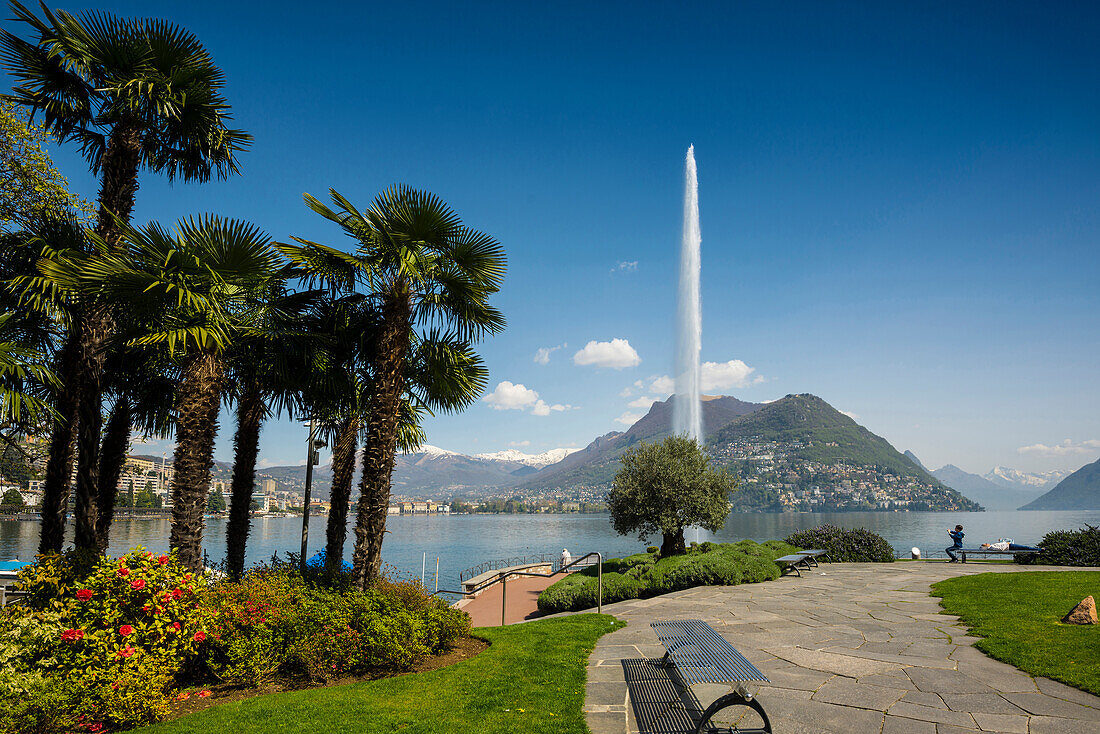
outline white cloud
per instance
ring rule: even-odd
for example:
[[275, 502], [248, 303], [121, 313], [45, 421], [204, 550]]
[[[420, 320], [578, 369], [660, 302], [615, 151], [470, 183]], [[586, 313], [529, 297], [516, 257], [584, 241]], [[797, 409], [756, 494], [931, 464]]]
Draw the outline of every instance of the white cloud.
[[745, 387], [765, 381], [763, 377], [751, 375], [756, 370], [740, 360], [731, 360], [723, 363], [705, 362], [701, 365], [701, 386], [704, 391], [711, 391], [727, 389], [733, 387]]
[[839, 412], [855, 421], [859, 422], [861, 419], [859, 415], [849, 411], [840, 410]]
[[549, 404], [540, 398], [538, 392], [521, 384], [514, 384], [509, 381], [501, 381], [491, 393], [483, 398], [494, 410], [523, 410], [530, 409], [531, 414], [537, 416], [546, 416], [553, 412], [559, 412], [573, 409], [572, 405], [554, 404]]
[[520, 447], [524, 447], [532, 445], [530, 440], [523, 440], [521, 441], [513, 441], [509, 442], [509, 446]]
[[[726, 362], [705, 362], [701, 364], [701, 389], [708, 393], [719, 392], [733, 387], [742, 388], [766, 381], [762, 376], [754, 375], [755, 369], [749, 366], [741, 360], [730, 360]], [[664, 375], [650, 378], [649, 391], [667, 396], [675, 393], [675, 380], [671, 376]]]
[[1044, 457], [1059, 457], [1083, 454], [1091, 454], [1100, 449], [1100, 440], [1092, 439], [1079, 442], [1075, 442], [1070, 439], [1066, 439], [1059, 444], [1048, 446], [1040, 443], [1018, 448], [1017, 452], [1021, 454], [1032, 454]]
[[666, 375], [657, 377], [651, 379], [650, 388], [651, 391], [662, 395], [671, 395], [675, 390], [675, 384], [673, 379]]
[[608, 342], [589, 341], [584, 348], [575, 353], [573, 360], [575, 364], [583, 366], [590, 366], [620, 369], [636, 366], [641, 361], [639, 355], [626, 339], [615, 338]]
[[551, 354], [556, 351], [569, 346], [565, 343], [552, 347], [542, 347], [537, 350], [533, 361], [538, 364], [545, 365], [549, 363]]
[[646, 396], [642, 396], [628, 403], [628, 406], [634, 408], [642, 408], [649, 409], [656, 400], [656, 398]]
[[635, 272], [638, 267], [638, 261], [620, 261], [609, 271], [613, 273], [618, 271], [631, 272]]
[[538, 392], [527, 388], [522, 384], [514, 384], [509, 381], [502, 381], [496, 387], [493, 392], [483, 398], [491, 407], [497, 410], [510, 410], [514, 409], [521, 410], [535, 405], [539, 398]]
[[629, 412], [625, 412], [615, 419], [615, 421], [627, 426], [631, 426], [639, 420], [644, 417], [644, 414], [638, 413], [633, 413]]
[[548, 416], [552, 412], [561, 412], [572, 409], [573, 406], [560, 404], [548, 404], [539, 399], [532, 409], [532, 414], [538, 416]]

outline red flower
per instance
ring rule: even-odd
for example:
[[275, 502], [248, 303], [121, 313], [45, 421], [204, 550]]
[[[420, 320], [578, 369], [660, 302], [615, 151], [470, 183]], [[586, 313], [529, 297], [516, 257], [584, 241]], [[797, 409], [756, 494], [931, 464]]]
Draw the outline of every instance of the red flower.
[[146, 585], [145, 580], [141, 579], [135, 579], [130, 583], [131, 588], [135, 590], [141, 590], [145, 589]]
[[162, 566], [167, 565], [169, 561], [169, 557], [166, 555], [162, 555], [157, 558], [158, 564]]
[[190, 694], [186, 692], [180, 692], [175, 699], [178, 701], [185, 701], [190, 698]]
[[130, 571], [127, 567], [120, 567], [117, 572], [118, 576], [123, 578], [129, 575]]
[[200, 642], [205, 641], [206, 637], [206, 633], [200, 630], [194, 634], [193, 639], [196, 642]]
[[93, 595], [92, 591], [88, 589], [81, 589], [76, 592], [76, 596], [78, 600], [83, 601], [87, 601], [91, 599]]
[[171, 593], [172, 598], [177, 600], [180, 599], [183, 593], [180, 588], [175, 588]]
[[146, 614], [152, 613], [152, 609], [151, 605], [147, 604], [142, 606], [142, 611], [146, 613], [148, 613]]
[[127, 636], [133, 633], [133, 627], [127, 624], [123, 625], [119, 628], [119, 634], [123, 636]]
[[69, 629], [62, 633], [61, 637], [62, 641], [78, 641], [83, 639], [85, 632], [81, 629]]
[[181, 626], [180, 622], [177, 621], [172, 623], [171, 628], [176, 632], [180, 632], [181, 630]]
[[201, 698], [206, 698], [211, 696], [211, 691], [203, 689], [198, 694]]
[[89, 731], [95, 734], [104, 730], [105, 728], [104, 724], [100, 722], [93, 722], [87, 726]]
[[121, 649], [116, 652], [116, 657], [128, 658], [133, 655], [137, 651], [128, 644], [125, 648]]

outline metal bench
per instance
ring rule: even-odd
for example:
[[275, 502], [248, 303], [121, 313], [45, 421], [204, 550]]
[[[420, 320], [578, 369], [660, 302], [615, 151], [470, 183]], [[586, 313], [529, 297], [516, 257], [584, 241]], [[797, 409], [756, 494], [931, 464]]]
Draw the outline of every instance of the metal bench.
[[[1031, 563], [1040, 551], [1032, 550], [1000, 550], [976, 548], [962, 549], [951, 549], [960, 555], [961, 562], [965, 563], [967, 559], [967, 555], [1002, 556], [1010, 556], [1022, 563]], [[1022, 558], [1017, 559], [1017, 555]]]
[[804, 549], [799, 551], [800, 554], [808, 555], [807, 562], [815, 567], [819, 565], [817, 559], [828, 554], [828, 550], [824, 549]]
[[781, 576], [793, 570], [798, 576], [801, 576], [799, 565], [810, 571], [809, 561], [810, 557], [805, 551], [776, 558], [775, 562], [781, 566]]
[[762, 672], [704, 621], [698, 620], [652, 621], [652, 627], [667, 652], [659, 664], [663, 667], [673, 666], [687, 687], [697, 683], [736, 683], [734, 691], [721, 696], [706, 708], [696, 728], [696, 734], [701, 734], [713, 716], [723, 709], [734, 706], [745, 706], [757, 712], [763, 721], [763, 728], [730, 730], [745, 734], [772, 734], [770, 720], [758, 699], [741, 684], [748, 682], [769, 682]]

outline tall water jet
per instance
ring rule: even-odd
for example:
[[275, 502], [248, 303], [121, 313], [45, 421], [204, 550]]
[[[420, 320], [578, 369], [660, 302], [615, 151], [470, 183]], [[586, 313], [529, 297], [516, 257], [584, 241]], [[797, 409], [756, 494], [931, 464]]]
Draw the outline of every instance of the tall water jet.
[[696, 163], [692, 144], [686, 154], [683, 221], [678, 296], [678, 322], [674, 411], [673, 420], [674, 433], [687, 436], [703, 442], [701, 391], [701, 377], [700, 356], [701, 346], [700, 259], [701, 234], [699, 221], [698, 190]]

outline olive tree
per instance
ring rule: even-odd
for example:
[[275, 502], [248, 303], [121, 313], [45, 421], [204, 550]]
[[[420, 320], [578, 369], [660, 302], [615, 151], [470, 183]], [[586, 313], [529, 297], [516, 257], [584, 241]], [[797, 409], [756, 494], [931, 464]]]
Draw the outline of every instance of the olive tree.
[[621, 459], [622, 467], [614, 478], [608, 498], [608, 505], [614, 529], [623, 536], [638, 531], [640, 541], [646, 542], [650, 535], [662, 534], [663, 540], [660, 553], [662, 557], [685, 553], [684, 528], [695, 524], [715, 533], [722, 528], [730, 509], [728, 494], [737, 488], [737, 480], [723, 469], [715, 469], [710, 466], [710, 459], [696, 440], [681, 436], [671, 436], [659, 443], [642, 443], [624, 453]]

